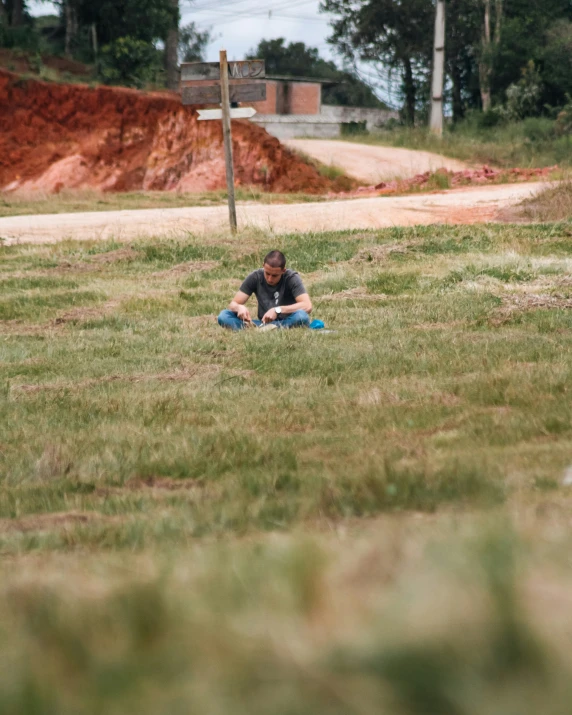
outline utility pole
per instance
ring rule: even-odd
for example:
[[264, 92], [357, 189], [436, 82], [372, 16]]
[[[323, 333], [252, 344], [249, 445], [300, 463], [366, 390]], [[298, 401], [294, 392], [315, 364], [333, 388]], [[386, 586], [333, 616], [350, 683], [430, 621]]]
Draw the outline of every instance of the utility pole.
[[233, 151], [232, 146], [230, 97], [228, 63], [226, 50], [220, 50], [220, 75], [221, 97], [222, 119], [223, 139], [225, 151], [226, 172], [230, 227], [232, 233], [236, 233], [237, 229], [237, 222], [235, 201]]
[[430, 121], [430, 131], [434, 134], [441, 137], [443, 133], [443, 100], [444, 78], [445, 52], [445, 0], [437, 0], [436, 7], [433, 64], [432, 89], [432, 95]]

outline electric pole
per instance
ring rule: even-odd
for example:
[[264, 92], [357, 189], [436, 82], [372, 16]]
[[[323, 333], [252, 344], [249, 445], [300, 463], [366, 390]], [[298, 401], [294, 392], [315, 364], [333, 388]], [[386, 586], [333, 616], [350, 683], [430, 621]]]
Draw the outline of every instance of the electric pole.
[[430, 121], [430, 131], [438, 136], [442, 136], [443, 130], [443, 100], [444, 78], [445, 52], [445, 0], [437, 0], [436, 7], [433, 64], [432, 89], [432, 95]]

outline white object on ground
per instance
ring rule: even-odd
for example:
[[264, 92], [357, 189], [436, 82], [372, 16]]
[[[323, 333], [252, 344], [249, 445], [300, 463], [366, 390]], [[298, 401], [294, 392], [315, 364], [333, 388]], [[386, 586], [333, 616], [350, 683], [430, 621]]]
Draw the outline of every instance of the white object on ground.
[[562, 480], [562, 486], [572, 486], [572, 465], [570, 465], [565, 471]]

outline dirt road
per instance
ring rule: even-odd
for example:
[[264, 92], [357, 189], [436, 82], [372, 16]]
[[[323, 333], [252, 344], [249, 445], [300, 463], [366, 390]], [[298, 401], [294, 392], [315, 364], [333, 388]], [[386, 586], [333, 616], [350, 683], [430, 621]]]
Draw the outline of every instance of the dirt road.
[[[494, 220], [499, 210], [523, 200], [545, 187], [546, 183], [523, 183], [480, 187], [470, 187], [437, 193], [345, 200], [320, 203], [263, 205], [250, 203], [238, 205], [238, 220], [240, 229], [258, 228], [275, 233], [377, 228], [398, 225], [403, 226], [442, 223], [473, 223]], [[19, 243], [53, 243], [67, 239], [83, 240], [104, 239], [131, 240], [135, 238], [170, 235], [228, 233], [228, 211], [226, 206], [203, 207], [24, 216], [0, 218], [0, 241], [4, 246]]]
[[341, 141], [302, 139], [283, 140], [287, 146], [310, 156], [327, 165], [339, 166], [350, 176], [371, 185], [375, 185], [383, 181], [411, 178], [418, 174], [443, 168], [454, 171], [461, 171], [470, 167], [466, 163], [428, 152], [389, 147], [359, 144]]

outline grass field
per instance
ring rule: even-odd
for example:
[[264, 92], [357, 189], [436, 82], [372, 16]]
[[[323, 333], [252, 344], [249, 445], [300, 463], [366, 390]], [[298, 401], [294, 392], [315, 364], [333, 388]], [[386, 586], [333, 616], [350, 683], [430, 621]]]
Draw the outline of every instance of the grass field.
[[[116, 244], [112, 242], [0, 247], [0, 712], [8, 714], [183, 713], [312, 715], [325, 714], [553, 715], [567, 711], [572, 698], [570, 524], [572, 489], [564, 478], [572, 463], [572, 223], [434, 227], [273, 237], [262, 233]], [[319, 316], [333, 332], [224, 333], [214, 322], [245, 274], [276, 246], [303, 275]]]
[[[20, 215], [51, 214], [98, 211], [129, 210], [155, 208], [173, 208], [199, 206], [213, 206], [227, 204], [227, 195], [225, 191], [215, 191], [200, 193], [186, 193], [159, 191], [145, 191], [118, 193], [108, 193], [86, 190], [65, 190], [57, 194], [47, 194], [43, 196], [37, 192], [29, 196], [14, 194], [0, 194], [0, 217]], [[251, 201], [259, 203], [295, 203], [325, 200], [323, 196], [304, 194], [275, 194], [261, 191], [253, 187], [236, 189], [236, 200], [241, 201]]]

